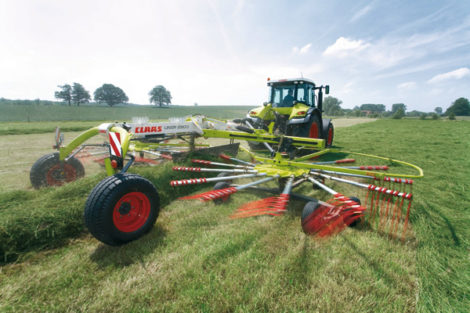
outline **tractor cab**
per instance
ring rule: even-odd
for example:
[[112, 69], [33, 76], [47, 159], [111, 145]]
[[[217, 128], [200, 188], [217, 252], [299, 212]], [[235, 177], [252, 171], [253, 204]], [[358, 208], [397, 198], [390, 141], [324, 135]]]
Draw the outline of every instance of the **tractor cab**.
[[310, 80], [301, 78], [303, 79], [284, 79], [273, 81], [268, 80], [267, 84], [270, 89], [270, 102], [273, 108], [292, 108], [298, 103], [311, 107], [315, 107], [315, 84]]

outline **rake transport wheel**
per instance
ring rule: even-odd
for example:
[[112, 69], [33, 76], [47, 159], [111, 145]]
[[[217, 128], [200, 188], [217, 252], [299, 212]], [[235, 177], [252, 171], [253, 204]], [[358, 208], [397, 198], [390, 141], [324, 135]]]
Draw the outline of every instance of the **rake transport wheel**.
[[[230, 183], [229, 183], [225, 181], [220, 181], [222, 182], [217, 182], [214, 186], [213, 190], [225, 189], [226, 188], [230, 187]], [[228, 201], [230, 197], [230, 195], [228, 195], [222, 198], [212, 200], [216, 205], [222, 204]]]
[[[358, 226], [361, 222], [361, 218], [358, 218], [353, 221], [353, 222], [348, 225], [348, 227], [354, 227]], [[359, 198], [355, 197], [349, 197], [349, 199], [354, 201], [360, 205], [361, 205], [361, 202]]]
[[309, 220], [306, 218], [308, 217], [320, 206], [318, 202], [316, 201], [310, 201], [305, 204], [305, 205], [302, 212], [301, 219], [301, 225], [303, 230], [306, 234], [310, 234], [315, 232], [315, 230], [314, 229], [310, 229], [309, 224]]
[[56, 153], [44, 155], [34, 163], [30, 171], [30, 180], [33, 187], [37, 189], [48, 186], [59, 186], [69, 182], [77, 180], [85, 175], [85, 171], [81, 162], [77, 158], [72, 157], [66, 161], [60, 161], [58, 152]]
[[91, 234], [97, 239], [106, 244], [114, 246], [121, 245], [139, 238], [151, 230], [159, 214], [159, 196], [157, 191], [153, 184], [148, 180], [138, 175], [125, 173], [114, 175], [103, 180], [93, 189], [88, 198], [85, 207], [84, 219], [87, 227]]

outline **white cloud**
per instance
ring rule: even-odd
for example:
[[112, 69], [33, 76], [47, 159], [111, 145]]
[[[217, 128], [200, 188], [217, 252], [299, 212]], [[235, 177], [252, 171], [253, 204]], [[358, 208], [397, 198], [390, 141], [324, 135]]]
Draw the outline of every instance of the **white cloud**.
[[313, 44], [309, 43], [307, 44], [301, 48], [300, 48], [296, 46], [292, 48], [292, 52], [296, 54], [298, 53], [299, 54], [303, 54], [307, 53], [312, 45]]
[[359, 52], [363, 50], [370, 45], [362, 40], [355, 40], [342, 37], [339, 37], [334, 44], [328, 47], [323, 53], [324, 56], [331, 56], [336, 57], [343, 58], [349, 55]]
[[448, 80], [453, 79], [460, 79], [470, 75], [470, 69], [466, 67], [461, 67], [463, 68], [456, 69], [456, 70], [445, 73], [439, 74], [431, 78], [428, 82], [429, 83], [434, 84], [432, 83], [437, 83]]
[[350, 20], [350, 22], [354, 22], [358, 20], [367, 14], [372, 8], [372, 4], [369, 4], [361, 9], [357, 12], [356, 13]]
[[403, 90], [411, 90], [416, 88], [416, 82], [411, 81], [409, 82], [405, 82], [398, 85], [397, 86], [398, 89]]

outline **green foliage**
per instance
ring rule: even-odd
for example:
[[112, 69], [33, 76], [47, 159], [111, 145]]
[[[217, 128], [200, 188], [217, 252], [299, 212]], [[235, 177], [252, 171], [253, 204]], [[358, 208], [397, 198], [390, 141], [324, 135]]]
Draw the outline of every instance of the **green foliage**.
[[470, 116], [470, 103], [468, 99], [461, 97], [454, 101], [452, 105], [447, 109], [445, 115], [448, 115], [453, 112], [455, 115], [460, 116]]
[[60, 86], [61, 85], [58, 86], [61, 90], [55, 92], [55, 98], [60, 99], [67, 103], [68, 103], [69, 107], [71, 105], [72, 97], [72, 87], [68, 84], [67, 84]]
[[71, 97], [73, 102], [78, 106], [84, 103], [88, 103], [90, 99], [90, 95], [88, 91], [80, 84], [78, 83], [74, 83], [72, 88]]
[[450, 112], [449, 117], [448, 115], [449, 120], [455, 120], [456, 118], [456, 116], [454, 112]]
[[434, 112], [440, 115], [441, 115], [443, 111], [442, 107], [436, 107], [434, 110]]
[[[0, 222], [0, 262], [13, 260], [24, 252], [47, 247], [55, 247], [63, 244], [65, 239], [77, 236], [84, 230], [83, 220], [83, 208], [86, 200], [86, 196], [100, 180], [104, 178], [104, 173], [94, 177], [82, 179], [59, 188], [48, 188], [39, 190], [23, 191], [16, 191], [0, 194], [0, 211], [2, 215]], [[187, 186], [183, 188], [173, 189], [168, 182], [172, 179], [180, 179], [186, 176], [183, 172], [172, 172], [172, 163], [168, 162], [156, 168], [132, 168], [132, 172], [140, 174], [153, 182], [159, 191], [160, 205], [165, 206], [178, 197], [190, 193], [188, 192], [202, 187], [199, 186]]]
[[394, 114], [400, 109], [402, 109], [404, 113], [405, 111], [406, 113], [406, 105], [402, 103], [396, 103], [392, 105], [392, 110], [390, 111]]
[[419, 118], [421, 119], [419, 120], [425, 120], [427, 115], [428, 114], [422, 113]]
[[401, 107], [399, 108], [398, 108], [396, 112], [393, 114], [392, 118], [395, 119], [401, 119], [405, 116], [405, 112], [403, 108]]
[[334, 97], [328, 96], [324, 98], [323, 103], [323, 109], [326, 115], [331, 116], [339, 116], [343, 115], [343, 111], [341, 107], [342, 101]]
[[172, 103], [171, 102], [172, 97], [170, 91], [165, 88], [164, 86], [160, 85], [159, 85], [155, 87], [149, 92], [150, 99], [150, 103], [155, 103], [153, 104], [158, 105], [161, 107], [164, 105], [168, 105]]
[[433, 120], [437, 120], [441, 117], [436, 113], [432, 113], [431, 116], [431, 117]]
[[380, 113], [385, 112], [385, 105], [381, 104], [363, 104], [360, 106], [360, 110], [365, 111], [369, 111], [375, 113]]
[[94, 92], [94, 100], [101, 103], [105, 103], [111, 107], [117, 104], [126, 103], [129, 99], [121, 88], [117, 87], [112, 84], [104, 84], [100, 87]]

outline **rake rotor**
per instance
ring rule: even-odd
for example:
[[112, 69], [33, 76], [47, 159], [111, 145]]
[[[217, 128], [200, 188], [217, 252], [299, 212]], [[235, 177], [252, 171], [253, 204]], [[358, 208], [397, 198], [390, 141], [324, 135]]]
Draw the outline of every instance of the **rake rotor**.
[[[239, 207], [230, 217], [234, 219], [266, 215], [271, 216], [280, 216], [287, 212], [293, 189], [308, 182], [332, 195], [331, 199], [324, 202], [308, 197], [309, 201], [305, 207], [302, 216], [302, 227], [305, 233], [321, 237], [326, 237], [336, 234], [348, 226], [354, 226], [366, 222], [380, 231], [386, 232], [395, 237], [401, 229], [403, 240], [408, 227], [412, 201], [412, 180], [404, 177], [422, 177], [422, 171], [418, 167], [421, 176], [414, 175], [394, 174], [387, 176], [381, 171], [389, 171], [389, 166], [384, 165], [362, 166], [343, 166], [356, 161], [352, 159], [346, 159], [309, 163], [284, 160], [278, 152], [273, 159], [255, 157], [257, 163], [251, 163], [222, 154], [221, 158], [229, 163], [225, 163], [193, 159], [192, 163], [206, 165], [212, 168], [188, 167], [174, 167], [174, 171], [222, 173], [217, 177], [210, 177], [176, 180], [169, 182], [174, 187], [185, 185], [217, 182], [220, 189], [216, 189], [198, 194], [179, 198], [184, 200], [199, 199], [203, 201], [218, 200], [226, 200], [233, 194], [241, 190], [251, 188], [264, 189], [258, 186], [272, 181], [276, 179], [285, 181], [285, 186], [279, 195], [250, 202]], [[323, 181], [330, 181], [336, 183], [358, 187], [366, 191], [363, 205], [358, 197], [347, 196], [326, 185]], [[256, 179], [251, 182], [235, 185], [231, 185], [232, 181], [240, 179]], [[391, 161], [406, 163], [399, 161], [385, 159]], [[227, 176], [218, 177], [222, 174]]]

